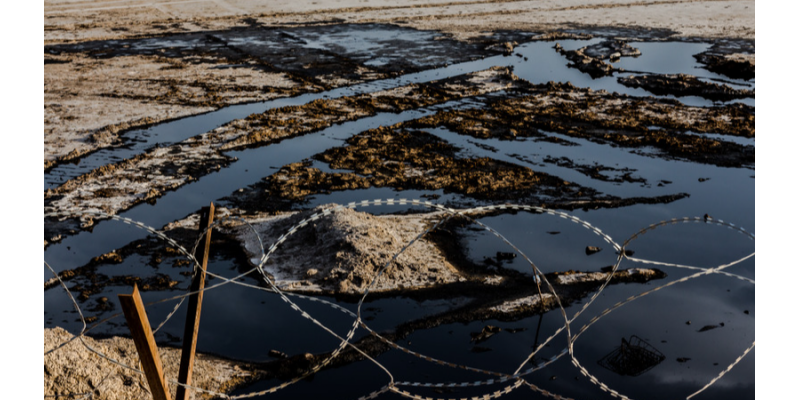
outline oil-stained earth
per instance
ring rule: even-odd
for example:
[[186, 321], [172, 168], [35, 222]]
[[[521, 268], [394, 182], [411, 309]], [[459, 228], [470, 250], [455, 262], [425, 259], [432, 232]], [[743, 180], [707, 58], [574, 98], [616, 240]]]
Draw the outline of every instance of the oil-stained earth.
[[[446, 310], [416, 315], [382, 332], [384, 342], [369, 334], [353, 342], [365, 353], [347, 349], [327, 365], [330, 370], [380, 355], [414, 333], [450, 324], [492, 320], [513, 322], [583, 301], [604, 283], [638, 285], [665, 279], [668, 274], [656, 268], [602, 268], [578, 261], [566, 271], [549, 271], [538, 276], [506, 266], [518, 255], [506, 248], [481, 262], [470, 255], [469, 232], [475, 225], [464, 216], [417, 208], [376, 214], [326, 204], [391, 195], [436, 201], [454, 210], [511, 203], [547, 210], [618, 211], [654, 204], [666, 206], [692, 198], [691, 186], [674, 184], [648, 166], [686, 165], [733, 170], [755, 171], [755, 48], [753, 39], [688, 36], [673, 30], [595, 25], [506, 29], [492, 24], [478, 34], [467, 34], [463, 26], [435, 29], [436, 21], [404, 14], [404, 20], [392, 24], [377, 18], [352, 24], [317, 16], [307, 23], [293, 22], [293, 13], [284, 25], [270, 23], [273, 17], [216, 19], [113, 27], [105, 23], [51, 27], [45, 47], [44, 220], [45, 258], [60, 253], [44, 283], [45, 299], [64, 285], [83, 312], [80, 318], [60, 302], [50, 301], [45, 309], [46, 346], [67, 340], [87, 322], [98, 337], [124, 335], [115, 296], [135, 284], [147, 295], [176, 296], [189, 290], [196, 264], [181, 249], [192, 249], [201, 231], [197, 197], [218, 204], [215, 220], [223, 220], [213, 232], [214, 262], [222, 263], [242, 281], [261, 289], [329, 298], [352, 305], [369, 289], [372, 299], [459, 300]], [[257, 380], [294, 380], [328, 357], [330, 352], [286, 354], [272, 349], [269, 361], [247, 362], [201, 357], [198, 382], [204, 388], [227, 393]], [[45, 395], [63, 396], [89, 390], [104, 395], [94, 384], [102, 377], [82, 366], [70, 369], [64, 363], [85, 363], [89, 356], [73, 342], [66, 350], [75, 357], [45, 356]], [[668, 73], [621, 66], [649, 56], [646, 43], [684, 46], [697, 52], [678, 54], [697, 65]], [[111, 216], [128, 216], [152, 206], [154, 228], [176, 242], [170, 244], [144, 231], [137, 235], [105, 228]], [[104, 383], [130, 398], [145, 397], [140, 382], [122, 369], [110, 371]], [[172, 120], [177, 132], [188, 131], [204, 116], [214, 122], [197, 134], [159, 138], [147, 137], [149, 130]], [[91, 342], [127, 362], [131, 343], [114, 337]], [[471, 352], [491, 351], [481, 344], [502, 330], [490, 324], [472, 335]], [[571, 79], [536, 81], [537, 68], [557, 70]], [[468, 211], [476, 219], [516, 215], [514, 210]], [[156, 339], [172, 346], [182, 339], [164, 330]], [[262, 250], [275, 242], [270, 259], [261, 266]], [[175, 368], [175, 349], [168, 349], [168, 371]], [[602, 249], [584, 243], [587, 258]], [[260, 102], [253, 112], [231, 111]], [[214, 188], [201, 184], [219, 178]], [[609, 152], [620, 158], [593, 156]]]

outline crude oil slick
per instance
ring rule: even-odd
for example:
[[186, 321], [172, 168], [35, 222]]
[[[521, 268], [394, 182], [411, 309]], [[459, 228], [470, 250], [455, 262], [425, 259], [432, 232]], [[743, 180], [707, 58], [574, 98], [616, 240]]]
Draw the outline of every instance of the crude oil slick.
[[[608, 277], [610, 283], [571, 325], [573, 334], [601, 312], [630, 297], [698, 272], [671, 266], [637, 263], [633, 258], [712, 269], [753, 254], [755, 242], [738, 231], [705, 221], [661, 226], [632, 240], [616, 274], [609, 271], [619, 258], [613, 246], [591, 229], [553, 214], [507, 209], [469, 214], [507, 239], [519, 252], [477, 223], [455, 217], [436, 225], [447, 213], [411, 204], [411, 200], [428, 201], [457, 210], [510, 203], [567, 213], [598, 228], [619, 245], [648, 225], [673, 218], [704, 216], [754, 230], [755, 116], [754, 41], [739, 40], [672, 40], [653, 32], [590, 30], [544, 34], [508, 31], [465, 42], [434, 32], [381, 24], [330, 24], [280, 29], [247, 28], [45, 46], [45, 61], [62, 68], [91, 59], [122, 61], [155, 57], [176, 71], [207, 63], [230, 72], [247, 72], [231, 85], [189, 85], [168, 76], [139, 93], [122, 90], [101, 95], [126, 101], [143, 100], [205, 113], [105, 131], [85, 146], [57, 145], [45, 162], [45, 257], [65, 283], [92, 324], [119, 312], [116, 296], [138, 283], [146, 303], [180, 295], [188, 289], [193, 265], [173, 246], [141, 229], [96, 214], [115, 214], [157, 228], [189, 250], [198, 236], [198, 210], [214, 200], [219, 217], [235, 217], [214, 230], [209, 271], [230, 278], [253, 269], [261, 255], [249, 222], [267, 248], [297, 222], [336, 203], [395, 198], [392, 204], [339, 211], [304, 227], [280, 246], [264, 270], [288, 292], [332, 302], [355, 314], [359, 298], [379, 269], [425, 229], [432, 229], [391, 264], [361, 308], [362, 321], [395, 343], [427, 356], [470, 367], [512, 374], [559, 355], [569, 344], [563, 331], [527, 361], [528, 354], [564, 325], [564, 318], [543, 284], [540, 294], [529, 258], [555, 288], [569, 317], [575, 315]], [[643, 296], [602, 317], [574, 342], [574, 357], [601, 382], [631, 398], [682, 398], [700, 389], [740, 356], [754, 341], [754, 283], [710, 273]], [[300, 375], [336, 348], [340, 341], [301, 316], [277, 295], [229, 284], [206, 292], [197, 351], [235, 360], [256, 373], [224, 388], [236, 395], [267, 389]], [[347, 350], [326, 369], [264, 398], [360, 397], [390, 382], [382, 368]], [[363, 328], [352, 339], [391, 373], [396, 382], [474, 382], [492, 376], [431, 363], [374, 340]], [[609, 398], [564, 356], [524, 378], [545, 391], [572, 398]], [[45, 268], [45, 328], [60, 327], [75, 335], [84, 327], [57, 281]], [[754, 352], [701, 395], [707, 398], [754, 399]], [[350, 331], [355, 317], [312, 299], [294, 298], [298, 306], [340, 336]], [[461, 398], [495, 392], [509, 382], [473, 387], [401, 388], [424, 397]], [[161, 346], [180, 345], [184, 306], [155, 335]], [[128, 334], [120, 317], [90, 330], [96, 338]], [[174, 310], [174, 300], [147, 307], [154, 327]], [[754, 279], [755, 258], [749, 258], [725, 271]], [[523, 385], [502, 398], [530, 398], [531, 390]], [[266, 288], [262, 275], [251, 273], [240, 280]], [[270, 74], [269, 83], [252, 80], [258, 74]]]

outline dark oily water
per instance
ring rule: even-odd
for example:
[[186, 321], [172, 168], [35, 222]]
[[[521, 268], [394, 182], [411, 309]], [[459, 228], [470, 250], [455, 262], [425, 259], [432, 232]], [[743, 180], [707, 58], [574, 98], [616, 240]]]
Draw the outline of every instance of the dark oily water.
[[[754, 341], [755, 303], [755, 263], [754, 256], [724, 270], [736, 276], [714, 273], [687, 279], [700, 271], [683, 267], [713, 268], [745, 258], [755, 251], [754, 241], [738, 231], [713, 222], [721, 220], [754, 230], [754, 168], [729, 168], [659, 157], [656, 151], [618, 147], [550, 132], [545, 134], [577, 145], [527, 138], [514, 140], [476, 139], [442, 128], [425, 130], [458, 147], [460, 156], [487, 157], [524, 166], [618, 197], [649, 197], [688, 192], [691, 196], [666, 204], [638, 204], [621, 208], [577, 209], [568, 213], [601, 230], [620, 245], [648, 225], [673, 218], [709, 215], [713, 220], [660, 226], [632, 240], [626, 247], [634, 252], [618, 268], [660, 268], [668, 277], [645, 283], [609, 284], [584, 311], [595, 288], [564, 307], [574, 341], [572, 351], [577, 362], [607, 388], [592, 383], [563, 352], [569, 344], [564, 330], [565, 319], [560, 310], [499, 320], [450, 321], [436, 317], [468, 305], [474, 299], [467, 295], [424, 298], [368, 296], [361, 308], [362, 321], [378, 332], [391, 332], [409, 321], [424, 321], [431, 327], [414, 329], [395, 340], [397, 344], [430, 357], [465, 366], [507, 374], [527, 370], [560, 354], [556, 361], [524, 376], [527, 382], [549, 392], [571, 398], [611, 398], [608, 389], [636, 399], [683, 399], [705, 386], [746, 351]], [[333, 91], [228, 108], [131, 132], [127, 149], [102, 150], [72, 166], [57, 167], [45, 176], [45, 185], [57, 185], [57, 176], [73, 177], [107, 163], [136, 154], [150, 147], [177, 142], [264, 109], [304, 103], [323, 96], [338, 97], [453, 76], [498, 65], [512, 66], [516, 75], [537, 84], [553, 81], [635, 96], [651, 96], [647, 90], [624, 87], [613, 76], [596, 79], [568, 66], [568, 61], [552, 49], [553, 41], [522, 44], [509, 56], [496, 56]], [[223, 279], [213, 278], [204, 300], [198, 351], [251, 362], [270, 362], [270, 349], [290, 354], [325, 353], [338, 348], [340, 340], [305, 318], [275, 293], [231, 284], [217, 286]], [[493, 263], [499, 252], [514, 252], [513, 248], [474, 223], [458, 228], [467, 258], [488, 272], [504, 268], [532, 275], [533, 268], [522, 255], [526, 255], [541, 272], [597, 271], [618, 261], [616, 249], [588, 227], [554, 215], [518, 211], [475, 218], [514, 244], [522, 254]], [[120, 215], [159, 228], [271, 175], [282, 166], [310, 158], [365, 130], [419, 118], [445, 108], [479, 107], [484, 103], [470, 99], [398, 114], [380, 114], [260, 148], [229, 152], [238, 159], [228, 167], [167, 193], [154, 204], [140, 204]], [[321, 371], [293, 385], [257, 398], [358, 398], [380, 389], [393, 380], [397, 388], [423, 397], [462, 398], [495, 393], [515, 381], [497, 383], [498, 376], [440, 365], [398, 350], [377, 353], [374, 360], [352, 362]], [[96, 256], [146, 237], [146, 231], [115, 221], [105, 221], [87, 231], [53, 244], [45, 251], [45, 259], [57, 272], [81, 266]], [[624, 58], [614, 65], [636, 72], [693, 74], [705, 79], [728, 79], [699, 68], [692, 55], [707, 50], [708, 44], [670, 42], [630, 43], [642, 51], [640, 58]], [[377, 30], [374, 36], [340, 30], [292, 34], [303, 47], [332, 51], [353, 48], [355, 58], [367, 65], [386, 65], [397, 60], [377, 50], [383, 41], [427, 39], [409, 31], [395, 37], [392, 32]], [[154, 264], [149, 257], [134, 255], [97, 271], [107, 276], [165, 277], [178, 283], [171, 289], [155, 289], [141, 293], [146, 303], [182, 295], [189, 285], [188, 266], [170, 266], [172, 259]], [[362, 200], [437, 197], [436, 202], [478, 206], [486, 203], [443, 190], [396, 190], [386, 187], [313, 195], [296, 209]], [[695, 398], [754, 399], [754, 350], [718, 381]], [[352, 330], [357, 300], [316, 297], [343, 306], [350, 314], [324, 303], [291, 296], [299, 307], [340, 337]], [[61, 326], [77, 335], [83, 326], [66, 293], [59, 286], [45, 291], [45, 327]], [[110, 317], [121, 311], [115, 295], [131, 291], [127, 285], [109, 285], [77, 302], [86, 316]], [[243, 256], [213, 251], [208, 271], [230, 278], [254, 268]], [[184, 304], [155, 335], [161, 346], [179, 346], [186, 309]], [[628, 171], [635, 180], [617, 182], [592, 178], [571, 167], [552, 162], [565, 157], [577, 164], [615, 167], [603, 173], [611, 179]], [[148, 305], [149, 318], [155, 328], [174, 310], [176, 300]], [[89, 335], [127, 335], [121, 315], [90, 330]], [[358, 209], [377, 214], [424, 210], [419, 207], [395, 205]], [[419, 384], [476, 382], [495, 378], [494, 383], [468, 387], [421, 388]], [[271, 378], [237, 390], [234, 394], [257, 392], [283, 383]], [[501, 398], [527, 398], [538, 395], [526, 383]], [[754, 140], [708, 134], [710, 138], [754, 146]], [[490, 325], [500, 329], [479, 343], [472, 336]], [[575, 49], [599, 42], [562, 40], [564, 49]], [[687, 105], [712, 106], [709, 100], [683, 97], [677, 99]], [[239, 281], [260, 288], [267, 287], [255, 273]], [[312, 166], [327, 172], [341, 172], [316, 159]], [[359, 326], [351, 341], [363, 340], [370, 334]], [[244, 36], [227, 38], [232, 42], [259, 46]], [[556, 335], [530, 361], [529, 355], [552, 335]], [[598, 254], [586, 255], [586, 245], [603, 248]], [[382, 393], [379, 398], [402, 398], [396, 393]], [[420, 53], [440, 51], [434, 48], [421, 47]], [[45, 267], [45, 281], [53, 276]]]

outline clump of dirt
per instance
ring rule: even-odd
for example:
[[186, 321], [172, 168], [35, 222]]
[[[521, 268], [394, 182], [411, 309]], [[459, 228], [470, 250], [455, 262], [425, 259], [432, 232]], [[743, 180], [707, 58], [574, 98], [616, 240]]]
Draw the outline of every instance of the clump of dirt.
[[735, 79], [751, 80], [755, 78], [755, 54], [743, 54], [739, 53], [733, 54], [717, 54], [705, 52], [694, 55], [695, 59], [700, 63], [705, 65], [708, 70]]
[[526, 167], [488, 158], [462, 158], [457, 155], [458, 148], [424, 131], [414, 131], [401, 128], [394, 129], [384, 127], [365, 132], [348, 139], [347, 146], [330, 149], [314, 157], [329, 164], [333, 169], [348, 169], [366, 178], [372, 185], [381, 187], [412, 188], [431, 190], [443, 189], [447, 192], [461, 193], [475, 198], [492, 200], [525, 198], [531, 192], [559, 197], [568, 193], [578, 197], [586, 197], [596, 194], [593, 190], [575, 185], [548, 174], [536, 172]]
[[575, 68], [583, 72], [588, 74], [593, 78], [598, 78], [612, 75], [616, 72], [624, 71], [624, 69], [614, 67], [606, 61], [616, 62], [622, 57], [636, 57], [642, 54], [639, 50], [629, 45], [626, 41], [614, 39], [612, 40], [606, 40], [602, 42], [575, 50], [565, 50], [558, 42], [554, 47], [558, 52], [566, 57], [570, 62], [567, 67]]
[[727, 85], [708, 82], [703, 81], [694, 76], [685, 74], [659, 74], [655, 75], [644, 75], [620, 77], [616, 80], [626, 86], [636, 88], [643, 88], [648, 91], [657, 95], [673, 95], [677, 97], [688, 96], [699, 96], [714, 101], [727, 101], [744, 98], [755, 98], [755, 90], [739, 89], [735, 89]]
[[622, 40], [615, 39], [611, 40], [607, 40], [584, 48], [583, 51], [586, 56], [598, 59], [615, 61], [623, 57], [637, 57], [641, 55], [641, 51]]
[[[126, 365], [136, 367], [140, 362], [134, 342], [130, 339], [119, 337], [98, 340], [84, 336], [81, 340], [74, 340], [58, 350], [44, 356], [44, 396], [82, 397], [87, 395], [93, 398], [104, 399], [153, 399], [144, 376], [112, 363], [92, 352], [83, 345], [82, 341], [101, 353]], [[237, 388], [262, 378], [264, 374], [256, 365], [241, 362], [237, 362], [203, 354], [196, 354], [192, 384], [203, 389], [225, 393], [229, 393]], [[159, 353], [165, 374], [170, 379], [177, 379], [182, 349], [160, 346]], [[44, 349], [47, 351], [71, 339], [72, 335], [64, 329], [63, 328], [44, 329]], [[215, 397], [207, 393], [197, 392], [195, 398], [210, 399]], [[170, 390], [174, 393], [176, 386], [169, 383]]]
[[576, 87], [568, 83], [550, 83], [518, 91], [519, 96], [489, 102], [486, 107], [445, 111], [413, 121], [406, 126], [425, 128], [444, 126], [458, 133], [480, 138], [496, 138], [512, 140], [518, 137], [544, 137], [542, 130], [633, 148], [652, 147], [660, 150], [662, 156], [678, 158], [716, 165], [740, 167], [753, 164], [755, 160], [754, 146], [744, 146], [728, 141], [707, 138], [697, 134], [690, 134], [685, 131], [748, 137], [755, 136], [755, 108], [740, 103], [716, 107], [691, 107], [674, 100], [634, 97]]
[[590, 56], [585, 53], [587, 49], [586, 47], [575, 50], [565, 50], [560, 44], [556, 43], [554, 47], [558, 52], [567, 58], [570, 62], [567, 67], [575, 68], [583, 72], [588, 74], [593, 78], [598, 78], [606, 76], [611, 76], [615, 72], [624, 70], [615, 67], [599, 58]]

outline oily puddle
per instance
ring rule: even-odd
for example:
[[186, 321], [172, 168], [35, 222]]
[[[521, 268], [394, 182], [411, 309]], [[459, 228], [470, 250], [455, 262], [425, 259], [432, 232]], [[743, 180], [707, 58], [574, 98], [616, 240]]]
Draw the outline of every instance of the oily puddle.
[[[731, 286], [729, 279], [725, 284], [713, 280], [668, 288], [619, 308], [599, 321], [577, 340], [574, 349], [577, 360], [603, 383], [631, 398], [682, 398], [698, 390], [736, 359], [753, 341], [754, 317], [743, 313], [742, 308], [754, 305], [726, 303], [725, 292], [704, 293], [707, 283]], [[414, 332], [396, 344], [430, 357], [457, 364], [510, 374], [518, 370], [525, 371], [560, 354], [567, 344], [563, 331], [544, 346], [530, 362], [524, 363], [531, 352], [564, 325], [564, 318], [556, 311], [512, 321], [489, 320], [444, 325]], [[399, 388], [426, 397], [459, 398], [482, 395], [503, 389], [508, 383], [466, 388], [426, 388], [409, 385], [417, 382], [435, 385], [465, 382], [485, 381], [493, 376], [440, 365], [394, 350], [375, 357], [392, 375]], [[269, 397], [292, 398], [317, 395], [320, 387], [338, 396], [356, 398], [378, 389], [390, 379], [383, 370], [368, 361], [316, 373], [313, 378], [273, 394]], [[591, 398], [608, 396], [579, 372], [567, 355], [524, 377], [528, 382], [552, 393], [571, 398]], [[629, 372], [638, 376], [624, 376], [602, 366], [600, 362], [620, 347], [622, 339], [642, 340], [662, 355], [664, 360]], [[704, 392], [702, 396], [747, 399], [754, 397], [754, 354], [748, 354], [738, 365], [713, 386]], [[587, 320], [615, 302], [645, 289], [637, 285], [609, 287], [586, 312]], [[243, 394], [279, 385], [279, 380], [267, 380], [239, 390], [234, 394]], [[510, 398], [531, 398], [531, 388], [524, 386], [502, 396]], [[473, 340], [474, 335], [489, 326], [499, 328], [495, 334], [480, 342]], [[570, 317], [581, 308], [581, 303], [565, 308]], [[654, 313], [653, 309], [662, 309], [669, 303], [670, 313]], [[574, 333], [584, 323], [579, 321], [572, 324]], [[714, 329], [701, 330], [707, 325], [717, 325]], [[748, 289], [734, 287], [734, 292]]]

